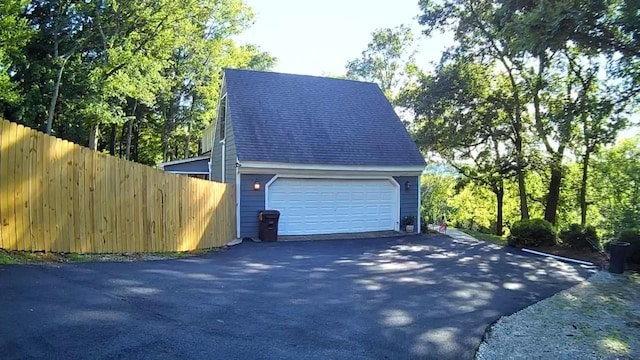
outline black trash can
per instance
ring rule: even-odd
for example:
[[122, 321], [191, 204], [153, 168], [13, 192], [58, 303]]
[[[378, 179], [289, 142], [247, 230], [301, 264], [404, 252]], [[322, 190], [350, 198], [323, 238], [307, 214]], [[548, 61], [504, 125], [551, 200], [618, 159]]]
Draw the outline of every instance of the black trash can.
[[614, 242], [609, 245], [610, 247], [610, 257], [609, 272], [617, 274], [621, 274], [624, 272], [626, 259], [630, 243], [626, 242]]
[[258, 218], [259, 222], [259, 239], [266, 242], [270, 242], [277, 241], [278, 231], [278, 225], [280, 214], [280, 212], [276, 210], [264, 210], [259, 212]]

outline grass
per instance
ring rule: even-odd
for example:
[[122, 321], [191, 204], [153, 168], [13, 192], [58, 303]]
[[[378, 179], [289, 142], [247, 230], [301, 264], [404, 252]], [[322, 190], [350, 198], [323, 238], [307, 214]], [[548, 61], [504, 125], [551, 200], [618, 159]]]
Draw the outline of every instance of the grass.
[[457, 229], [465, 233], [478, 239], [494, 243], [500, 245], [506, 245], [507, 241], [506, 237], [496, 236], [498, 235], [484, 233], [472, 230], [466, 229]]
[[17, 262], [15, 258], [9, 253], [3, 252], [4, 251], [0, 252], [0, 264], [16, 264]]
[[91, 262], [94, 260], [88, 255], [74, 253], [70, 253], [72, 254], [69, 254], [68, 261], [71, 262]]
[[8, 251], [0, 249], [0, 264], [32, 264], [55, 263], [72, 263], [95, 262], [117, 262], [140, 261], [154, 260], [177, 259], [203, 255], [213, 252], [219, 251], [223, 248], [213, 248], [211, 249], [202, 249], [190, 251], [178, 252], [154, 253], [101, 254], [56, 253], [50, 252]]

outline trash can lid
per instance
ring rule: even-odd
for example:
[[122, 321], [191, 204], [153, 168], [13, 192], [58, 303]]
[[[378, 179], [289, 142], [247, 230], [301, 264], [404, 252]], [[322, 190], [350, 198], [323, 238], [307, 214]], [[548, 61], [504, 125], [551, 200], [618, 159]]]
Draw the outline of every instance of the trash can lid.
[[280, 215], [280, 212], [277, 210], [265, 210], [261, 211], [261, 213], [263, 216], [266, 215]]

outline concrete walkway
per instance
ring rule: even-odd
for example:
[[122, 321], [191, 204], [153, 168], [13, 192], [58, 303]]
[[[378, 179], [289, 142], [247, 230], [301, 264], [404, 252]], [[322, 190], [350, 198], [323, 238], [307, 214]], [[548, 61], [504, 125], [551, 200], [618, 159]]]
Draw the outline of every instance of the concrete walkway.
[[459, 230], [454, 228], [449, 228], [444, 232], [438, 231], [438, 225], [429, 225], [429, 229], [436, 231], [444, 235], [446, 235], [461, 243], [466, 243], [471, 245], [475, 245], [484, 242], [478, 239]]

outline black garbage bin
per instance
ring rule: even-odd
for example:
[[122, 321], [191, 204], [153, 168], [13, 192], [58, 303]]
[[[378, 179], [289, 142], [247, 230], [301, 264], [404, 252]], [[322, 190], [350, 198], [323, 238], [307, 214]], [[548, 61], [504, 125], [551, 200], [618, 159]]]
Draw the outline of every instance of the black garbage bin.
[[258, 218], [259, 220], [259, 239], [266, 242], [270, 242], [277, 241], [278, 231], [278, 225], [280, 214], [280, 212], [276, 210], [264, 210], [259, 212]]
[[625, 267], [625, 263], [630, 243], [626, 242], [614, 242], [609, 245], [610, 247], [610, 257], [609, 272], [617, 274], [623, 274]]

